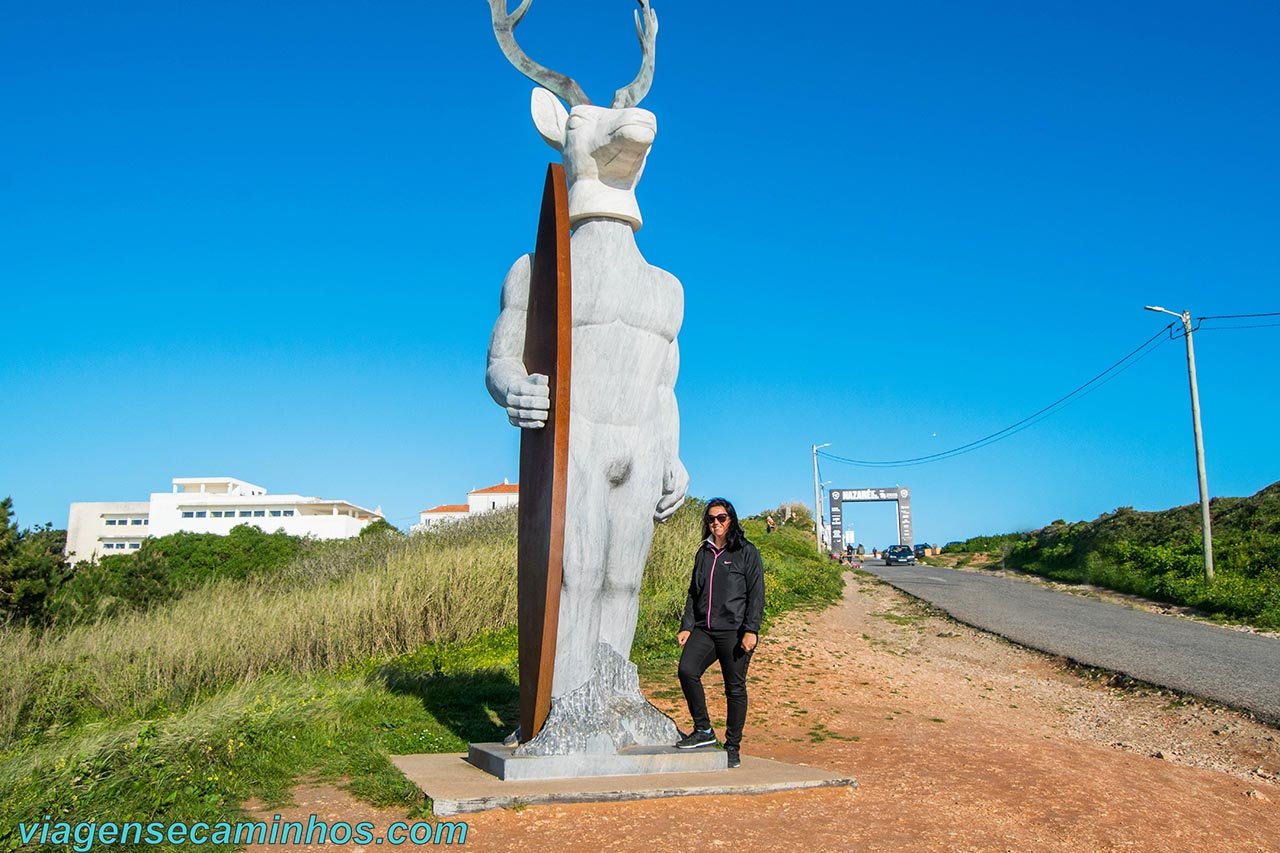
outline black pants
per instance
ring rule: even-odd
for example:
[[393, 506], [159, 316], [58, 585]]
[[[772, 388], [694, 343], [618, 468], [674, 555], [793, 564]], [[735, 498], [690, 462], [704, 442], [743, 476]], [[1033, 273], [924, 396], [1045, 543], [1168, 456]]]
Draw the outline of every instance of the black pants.
[[723, 676], [727, 706], [725, 748], [739, 749], [747, 708], [746, 676], [751, 654], [741, 648], [741, 634], [736, 631], [710, 631], [695, 627], [683, 648], [678, 670], [679, 678], [695, 727], [700, 730], [711, 729], [701, 677], [714, 661], [719, 660]]

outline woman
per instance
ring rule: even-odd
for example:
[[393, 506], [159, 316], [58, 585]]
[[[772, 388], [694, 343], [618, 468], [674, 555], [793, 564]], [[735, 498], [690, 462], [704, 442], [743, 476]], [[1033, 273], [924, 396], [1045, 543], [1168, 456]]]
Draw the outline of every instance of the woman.
[[683, 648], [678, 671], [680, 682], [693, 720], [694, 730], [675, 745], [685, 750], [717, 744], [709, 719], [701, 677], [713, 661], [720, 660], [727, 702], [725, 745], [729, 768], [740, 767], [740, 745], [747, 707], [746, 673], [757, 642], [764, 605], [763, 565], [758, 551], [745, 537], [732, 504], [724, 498], [714, 498], [708, 501], [704, 518], [703, 541], [695, 557], [683, 618], [677, 640]]

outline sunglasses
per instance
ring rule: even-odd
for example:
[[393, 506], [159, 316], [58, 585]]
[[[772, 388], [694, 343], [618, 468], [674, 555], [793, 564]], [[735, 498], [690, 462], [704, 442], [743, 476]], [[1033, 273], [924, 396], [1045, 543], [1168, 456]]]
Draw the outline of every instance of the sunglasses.
[[725, 513], [721, 513], [713, 515], [709, 514], [705, 517], [708, 523], [713, 522], [724, 523], [729, 520], [729, 515]]

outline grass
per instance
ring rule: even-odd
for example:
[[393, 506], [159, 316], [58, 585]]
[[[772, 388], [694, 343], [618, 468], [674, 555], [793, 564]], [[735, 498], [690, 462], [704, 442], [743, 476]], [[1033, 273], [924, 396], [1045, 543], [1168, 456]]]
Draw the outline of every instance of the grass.
[[860, 736], [852, 735], [844, 735], [831, 731], [825, 724], [817, 723], [807, 733], [810, 743], [819, 743], [828, 740], [834, 740], [850, 742], [860, 742]]
[[[501, 739], [514, 728], [518, 702], [515, 621], [515, 513], [497, 513], [424, 536], [367, 538], [308, 550], [276, 576], [212, 582], [155, 609], [45, 633], [15, 627], [0, 631], [0, 850], [17, 849], [16, 824], [49, 815], [55, 820], [235, 820], [250, 796], [278, 806], [299, 778], [339, 781], [369, 803], [422, 810], [422, 796], [389, 764], [388, 754], [464, 751], [469, 742]], [[641, 591], [641, 607], [633, 657], [651, 679], [672, 685], [678, 648], [674, 641], [700, 531], [701, 505], [692, 502], [656, 532]], [[840, 570], [819, 557], [811, 537], [790, 526], [767, 536], [760, 521], [745, 523], [766, 564], [766, 627], [785, 610], [823, 606], [841, 594]]]
[[906, 614], [890, 611], [883, 611], [871, 613], [872, 616], [883, 619], [895, 625], [902, 626], [913, 626], [918, 624], [928, 618], [923, 614]]

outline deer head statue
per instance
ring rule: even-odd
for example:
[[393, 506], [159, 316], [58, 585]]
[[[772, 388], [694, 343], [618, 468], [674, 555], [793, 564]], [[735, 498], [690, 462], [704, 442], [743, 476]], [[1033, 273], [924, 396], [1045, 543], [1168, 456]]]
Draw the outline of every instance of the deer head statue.
[[637, 106], [647, 93], [652, 83], [658, 22], [648, 0], [637, 0], [642, 8], [635, 13], [636, 28], [642, 49], [641, 70], [630, 84], [616, 92], [610, 108], [592, 105], [582, 88], [570, 78], [541, 65], [527, 56], [515, 41], [514, 31], [533, 1], [523, 0], [514, 12], [507, 14], [507, 0], [489, 0], [495, 36], [505, 55], [518, 70], [541, 86], [532, 92], [531, 110], [536, 130], [549, 145], [562, 152], [568, 186], [571, 225], [592, 216], [624, 220], [636, 231], [643, 223], [634, 193], [657, 130], [656, 116]]

